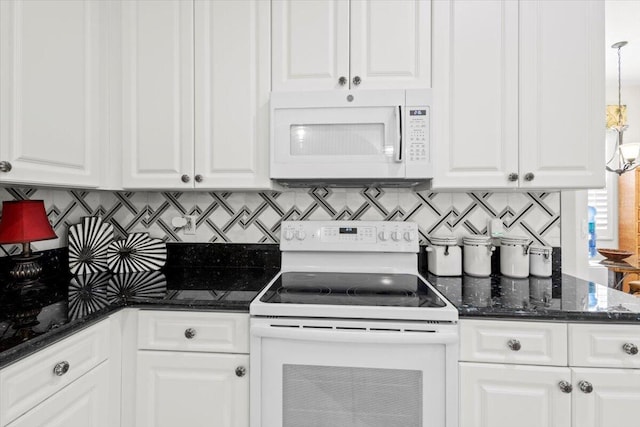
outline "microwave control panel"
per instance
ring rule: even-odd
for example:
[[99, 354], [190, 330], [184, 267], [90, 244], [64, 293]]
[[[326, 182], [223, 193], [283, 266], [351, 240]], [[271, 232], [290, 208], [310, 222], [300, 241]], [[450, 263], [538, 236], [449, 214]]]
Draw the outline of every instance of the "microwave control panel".
[[419, 107], [407, 107], [406, 110], [405, 124], [406, 128], [405, 136], [407, 139], [406, 155], [409, 162], [425, 163], [429, 161], [429, 147], [430, 125], [430, 114], [429, 107], [425, 106]]

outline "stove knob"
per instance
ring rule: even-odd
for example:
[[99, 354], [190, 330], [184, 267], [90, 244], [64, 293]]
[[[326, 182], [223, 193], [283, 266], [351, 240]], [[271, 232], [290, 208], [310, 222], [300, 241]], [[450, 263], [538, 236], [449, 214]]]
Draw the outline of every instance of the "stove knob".
[[306, 237], [306, 233], [304, 231], [300, 230], [298, 231], [297, 231], [295, 236], [297, 240], [304, 240]]
[[415, 233], [408, 231], [406, 232], [404, 232], [403, 236], [405, 240], [410, 242], [414, 240], [415, 238]]
[[283, 232], [283, 236], [285, 240], [289, 241], [293, 239], [294, 237], [294, 235], [292, 231], [290, 230], [284, 230]]
[[392, 240], [396, 241], [396, 242], [401, 240], [401, 236], [400, 232], [396, 231], [395, 231], [391, 233], [391, 236]]
[[380, 231], [378, 235], [380, 241], [387, 241], [389, 238], [390, 237], [389, 232], [384, 231]]

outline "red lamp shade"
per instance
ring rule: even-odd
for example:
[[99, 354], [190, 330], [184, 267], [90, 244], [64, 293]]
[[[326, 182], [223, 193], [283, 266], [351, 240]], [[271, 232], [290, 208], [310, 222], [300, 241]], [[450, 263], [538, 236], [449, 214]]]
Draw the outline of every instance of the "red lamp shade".
[[43, 200], [21, 200], [17, 201], [3, 201], [2, 216], [0, 222], [0, 244], [25, 243], [36, 241], [52, 239], [57, 237], [48, 220]]

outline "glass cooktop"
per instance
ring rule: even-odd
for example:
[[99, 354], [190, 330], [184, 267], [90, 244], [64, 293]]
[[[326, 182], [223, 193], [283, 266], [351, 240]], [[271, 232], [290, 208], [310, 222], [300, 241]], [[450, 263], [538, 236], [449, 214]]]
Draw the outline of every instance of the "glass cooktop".
[[273, 283], [259, 301], [266, 303], [305, 304], [368, 306], [427, 307], [433, 308], [446, 307], [444, 301], [426, 284], [417, 276], [409, 274], [351, 273], [314, 272], [285, 272]]

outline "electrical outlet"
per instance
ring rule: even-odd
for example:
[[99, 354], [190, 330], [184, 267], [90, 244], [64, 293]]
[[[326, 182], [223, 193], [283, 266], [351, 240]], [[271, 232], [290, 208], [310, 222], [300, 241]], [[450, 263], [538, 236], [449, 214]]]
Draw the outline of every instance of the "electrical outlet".
[[198, 218], [194, 215], [184, 215], [186, 216], [182, 216], [187, 220], [187, 224], [183, 228], [185, 236], [186, 235], [195, 235], [196, 233], [196, 218]]

